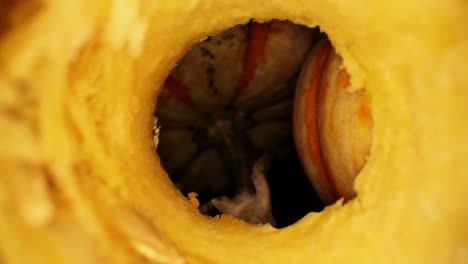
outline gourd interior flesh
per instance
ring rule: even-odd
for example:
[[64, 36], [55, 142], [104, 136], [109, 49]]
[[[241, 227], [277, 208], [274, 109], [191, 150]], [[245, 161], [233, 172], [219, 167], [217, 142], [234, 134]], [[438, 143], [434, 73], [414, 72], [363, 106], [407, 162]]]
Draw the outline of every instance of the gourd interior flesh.
[[[0, 140], [0, 202], [1, 262], [12, 263], [135, 263], [144, 261], [156, 263], [377, 263], [464, 263], [468, 254], [468, 206], [466, 202], [468, 144], [466, 114], [468, 110], [468, 29], [467, 2], [463, 0], [431, 1], [384, 1], [364, 0], [334, 1], [269, 1], [246, 0], [232, 1], [130, 1], [50, 0], [17, 2], [1, 10], [0, 51], [0, 125], [2, 129]], [[280, 230], [271, 227], [250, 225], [230, 217], [215, 218], [202, 216], [172, 184], [154, 152], [151, 128], [154, 105], [163, 82], [177, 62], [193, 44], [235, 25], [247, 23], [251, 17], [259, 20], [284, 19], [311, 27], [319, 25], [341, 56], [351, 78], [351, 90], [365, 86], [372, 101], [373, 127], [371, 149], [367, 164], [357, 177], [354, 185], [357, 197], [344, 205], [339, 201], [318, 213], [311, 213], [295, 224]]]

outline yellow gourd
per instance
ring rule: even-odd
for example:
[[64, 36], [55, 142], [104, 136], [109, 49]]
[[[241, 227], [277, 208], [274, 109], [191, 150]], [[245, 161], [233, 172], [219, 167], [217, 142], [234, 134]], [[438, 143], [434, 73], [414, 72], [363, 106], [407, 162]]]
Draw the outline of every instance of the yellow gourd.
[[[468, 184], [468, 124], [466, 116], [468, 109], [468, 3], [464, 0], [418, 1], [261, 1], [257, 0], [131, 1], [49, 0], [0, 3], [0, 202], [0, 263], [212, 263], [466, 263], [468, 259], [468, 207], [466, 191]], [[355, 184], [357, 197], [344, 205], [339, 201], [318, 213], [311, 213], [292, 226], [278, 230], [268, 226], [249, 225], [231, 217], [212, 218], [200, 215], [196, 208], [173, 186], [155, 154], [152, 136], [152, 114], [161, 83], [191, 45], [236, 24], [246, 23], [252, 18], [262, 21], [278, 18], [310, 26], [318, 25], [328, 36], [347, 67], [353, 87], [366, 87], [372, 101], [373, 127], [372, 146], [367, 164], [357, 177]]]

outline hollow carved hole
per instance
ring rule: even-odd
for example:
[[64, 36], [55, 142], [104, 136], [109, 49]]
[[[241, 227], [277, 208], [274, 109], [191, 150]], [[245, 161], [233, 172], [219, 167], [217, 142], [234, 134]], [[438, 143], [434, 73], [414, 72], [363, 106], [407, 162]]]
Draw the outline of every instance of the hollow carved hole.
[[372, 123], [368, 97], [364, 89], [352, 93], [345, 90], [349, 85], [349, 76], [326, 36], [316, 28], [312, 29], [285, 21], [273, 20], [266, 23], [251, 22], [228, 29], [193, 46], [178, 63], [164, 83], [156, 106], [154, 132], [157, 151], [164, 167], [173, 181], [183, 194], [196, 193], [200, 204], [199, 211], [206, 215], [229, 214], [251, 223], [269, 223], [277, 227], [289, 226], [311, 211], [321, 211], [326, 204], [330, 204], [342, 197], [347, 201], [356, 196], [353, 187], [354, 178], [364, 166], [369, 151]]

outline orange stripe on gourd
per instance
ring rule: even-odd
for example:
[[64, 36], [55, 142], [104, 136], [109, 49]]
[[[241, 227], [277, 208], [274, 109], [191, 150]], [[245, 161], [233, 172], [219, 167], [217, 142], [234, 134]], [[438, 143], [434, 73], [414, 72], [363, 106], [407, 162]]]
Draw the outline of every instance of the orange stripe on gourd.
[[[311, 179], [324, 202], [328, 203], [338, 197], [337, 191], [335, 190], [333, 180], [327, 172], [322, 156], [322, 152], [320, 138], [320, 133], [318, 125], [318, 110], [320, 106], [319, 98], [320, 96], [320, 88], [322, 76], [331, 48], [331, 44], [327, 41], [322, 41], [316, 45], [312, 52], [314, 55], [309, 63], [313, 64], [313, 67], [307, 67], [305, 73], [301, 73], [298, 89], [303, 92], [301, 96], [298, 100], [303, 100], [303, 108], [300, 114], [304, 115], [304, 123], [298, 126], [305, 126], [306, 135], [294, 135], [297, 137], [305, 137], [306, 149], [305, 153], [303, 152], [300, 158], [303, 163], [307, 162], [311, 162], [314, 164], [303, 164], [307, 174], [316, 173], [312, 178], [320, 178], [320, 180], [315, 179]], [[316, 171], [312, 172], [306, 167], [315, 166]], [[309, 156], [304, 158], [304, 154]], [[310, 156], [311, 161], [307, 161]]]
[[253, 78], [255, 74], [256, 69], [258, 65], [261, 61], [265, 60], [265, 54], [266, 46], [271, 29], [271, 23], [259, 23], [253, 22], [249, 28], [249, 37], [247, 49], [244, 60], [244, 69], [241, 76], [236, 92], [236, 97], [247, 87], [249, 83]]
[[187, 87], [180, 81], [176, 79], [171, 76], [168, 76], [164, 84], [164, 88], [165, 88], [175, 97], [186, 105], [192, 107], [193, 107], [194, 104], [188, 92]]
[[343, 67], [342, 59], [335, 51], [327, 40], [322, 40], [316, 45], [303, 67], [297, 88], [294, 113], [296, 147], [299, 151], [301, 162], [307, 175], [322, 199], [327, 204], [332, 203], [341, 197], [346, 201], [352, 199], [356, 194], [353, 187], [355, 178], [365, 165], [369, 152], [372, 136], [372, 114], [370, 110], [370, 100], [363, 88], [352, 92], [346, 89], [350, 87], [350, 76]]

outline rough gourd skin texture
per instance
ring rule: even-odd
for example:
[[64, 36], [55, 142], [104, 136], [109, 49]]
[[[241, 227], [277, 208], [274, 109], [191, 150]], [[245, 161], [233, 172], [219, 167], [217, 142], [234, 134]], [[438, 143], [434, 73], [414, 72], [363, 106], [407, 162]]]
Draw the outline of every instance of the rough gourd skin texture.
[[[468, 205], [466, 201], [468, 141], [468, 37], [468, 3], [464, 0], [430, 1], [356, 1], [260, 1], [256, 0], [224, 1], [49, 1], [9, 1], [0, 8], [0, 91], [0, 205], [0, 261], [10, 263], [201, 263], [466, 263], [468, 256]], [[215, 34], [236, 24], [245, 23], [252, 17], [264, 21], [274, 18], [287, 19], [309, 26], [320, 25], [342, 57], [355, 87], [366, 87], [372, 100], [373, 140], [368, 163], [355, 182], [357, 197], [343, 206], [338, 202], [319, 213], [311, 213], [292, 226], [279, 230], [266, 226], [249, 225], [229, 217], [218, 219], [204, 217], [178, 192], [162, 169], [154, 150], [151, 133], [153, 108], [163, 80], [188, 48], [209, 34]]]

